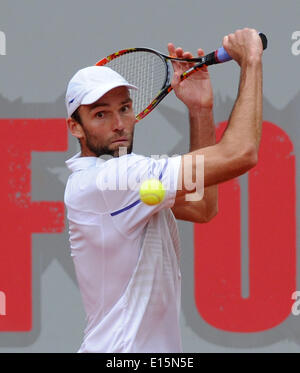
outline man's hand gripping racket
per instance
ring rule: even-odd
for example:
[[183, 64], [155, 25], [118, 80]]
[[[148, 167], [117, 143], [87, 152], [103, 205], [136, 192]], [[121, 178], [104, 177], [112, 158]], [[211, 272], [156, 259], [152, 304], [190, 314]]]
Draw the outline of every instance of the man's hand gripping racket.
[[[135, 48], [125, 49], [114, 53], [104, 58], [96, 63], [97, 66], [106, 66], [111, 68], [116, 71], [121, 75], [129, 82], [140, 89], [132, 92], [133, 106], [136, 116], [137, 122], [147, 115], [163, 100], [172, 89], [170, 82], [172, 69], [169, 61], [189, 62], [195, 64], [181, 75], [180, 79], [183, 80], [187, 78], [196, 71], [204, 67], [225, 62], [232, 60], [232, 58], [222, 46], [220, 48], [204, 56], [190, 59], [185, 59], [167, 56], [155, 50], [147, 48]], [[262, 43], [263, 49], [267, 49], [267, 39], [264, 34], [259, 33]]]

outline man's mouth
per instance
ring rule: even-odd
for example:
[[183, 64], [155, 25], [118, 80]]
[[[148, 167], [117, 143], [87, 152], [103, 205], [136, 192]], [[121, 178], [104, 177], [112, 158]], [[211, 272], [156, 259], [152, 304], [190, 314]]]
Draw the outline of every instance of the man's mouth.
[[117, 139], [112, 142], [113, 143], [120, 142], [124, 142], [128, 141], [128, 139], [124, 137]]

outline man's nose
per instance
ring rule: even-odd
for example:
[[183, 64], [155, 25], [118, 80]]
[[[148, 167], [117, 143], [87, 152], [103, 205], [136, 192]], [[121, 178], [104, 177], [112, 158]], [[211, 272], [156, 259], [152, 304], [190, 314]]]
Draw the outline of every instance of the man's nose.
[[117, 112], [114, 116], [113, 121], [113, 125], [112, 123], [113, 129], [114, 131], [119, 130], [125, 129], [124, 128], [124, 124], [121, 117]]

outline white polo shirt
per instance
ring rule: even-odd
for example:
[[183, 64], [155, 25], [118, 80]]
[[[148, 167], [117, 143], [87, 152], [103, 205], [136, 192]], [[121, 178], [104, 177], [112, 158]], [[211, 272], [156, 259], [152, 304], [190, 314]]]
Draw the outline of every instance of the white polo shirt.
[[[181, 352], [181, 342], [179, 321], [181, 277], [179, 268], [180, 244], [176, 221], [170, 208], [174, 203], [181, 158], [180, 156], [156, 160], [132, 153], [107, 160], [95, 157], [81, 157], [79, 152], [65, 163], [72, 172], [66, 185], [65, 200], [68, 216], [71, 252], [87, 318], [87, 323], [83, 342], [78, 352]], [[155, 206], [148, 206], [140, 201], [137, 185], [144, 180], [153, 177], [160, 179], [167, 191], [163, 202]]]

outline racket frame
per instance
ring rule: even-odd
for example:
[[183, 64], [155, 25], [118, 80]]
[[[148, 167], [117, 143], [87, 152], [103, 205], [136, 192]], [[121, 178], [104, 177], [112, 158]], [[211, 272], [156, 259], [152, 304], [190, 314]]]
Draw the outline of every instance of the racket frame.
[[[190, 59], [179, 58], [175, 57], [168, 56], [160, 52], [153, 49], [140, 47], [141, 48], [134, 48], [124, 49], [114, 53], [104, 58], [96, 63], [97, 66], [103, 66], [107, 64], [111, 61], [125, 54], [137, 52], [146, 52], [154, 54], [160, 58], [165, 64], [166, 72], [165, 79], [160, 90], [148, 106], [136, 115], [136, 122], [142, 119], [152, 111], [166, 96], [173, 89], [170, 83], [170, 70], [171, 70], [169, 61], [175, 61], [195, 63], [196, 64], [183, 73], [180, 78], [183, 80], [189, 77], [193, 73], [197, 71], [210, 65], [216, 64], [228, 61], [232, 59], [228, 54], [223, 47], [219, 48], [219, 49], [204, 56]], [[268, 41], [265, 35], [261, 33], [259, 33], [263, 45], [263, 49], [267, 48]]]
[[190, 63], [198, 62], [197, 64], [189, 69], [181, 75], [181, 80], [188, 78], [192, 73], [202, 68], [208, 66], [205, 64], [206, 56], [190, 59], [185, 59], [168, 56], [161, 53], [153, 49], [141, 47], [137, 48], [130, 48], [121, 50], [117, 52], [113, 53], [102, 59], [98, 61], [95, 65], [98, 66], [104, 66], [113, 60], [123, 55], [136, 52], [146, 52], [154, 54], [160, 58], [164, 62], [165, 68], [165, 78], [162, 85], [161, 89], [148, 106], [141, 111], [140, 113], [136, 114], [136, 120], [139, 121], [151, 112], [173, 89], [170, 83], [171, 67], [168, 61], [174, 60], [182, 62], [192, 62]]

